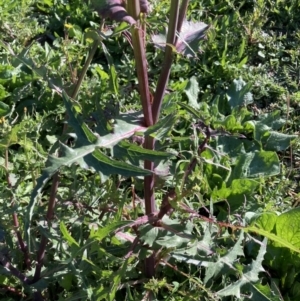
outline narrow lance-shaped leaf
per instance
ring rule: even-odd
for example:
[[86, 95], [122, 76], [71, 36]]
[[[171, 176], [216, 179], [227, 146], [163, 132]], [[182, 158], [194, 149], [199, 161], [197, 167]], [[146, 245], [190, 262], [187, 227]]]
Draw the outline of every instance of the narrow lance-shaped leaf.
[[67, 229], [64, 223], [61, 220], [60, 225], [60, 229], [64, 237], [67, 241], [69, 245], [69, 246], [76, 245], [78, 248], [79, 246], [79, 245], [75, 240], [70, 234]]
[[118, 83], [117, 78], [117, 73], [114, 65], [112, 56], [111, 55], [106, 47], [104, 43], [101, 43], [102, 48], [107, 60], [109, 67], [109, 72], [110, 76], [109, 79], [109, 83], [111, 92], [115, 95], [118, 95], [119, 93]]
[[157, 151], [146, 149], [134, 144], [124, 141], [123, 141], [114, 147], [114, 156], [119, 158], [121, 157], [128, 158], [133, 160], [148, 160], [154, 162], [158, 162], [166, 159], [173, 155], [166, 152]]
[[156, 139], [156, 140], [160, 140], [164, 139], [168, 137], [168, 133], [170, 132], [172, 128], [175, 124], [177, 120], [177, 116], [174, 114], [170, 114], [164, 118], [160, 119], [157, 123], [152, 126], [148, 127], [144, 134], [147, 136], [148, 135]]

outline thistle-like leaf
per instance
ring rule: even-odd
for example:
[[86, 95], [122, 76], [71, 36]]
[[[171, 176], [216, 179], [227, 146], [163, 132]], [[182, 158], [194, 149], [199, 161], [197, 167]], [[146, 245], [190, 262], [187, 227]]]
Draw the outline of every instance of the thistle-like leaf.
[[238, 256], [243, 256], [244, 254], [243, 250], [242, 243], [244, 237], [244, 233], [242, 232], [241, 232], [238, 240], [232, 249], [228, 251], [226, 255], [219, 258], [218, 258], [217, 262], [204, 262], [201, 264], [207, 267], [207, 268], [205, 276], [204, 283], [207, 283], [210, 278], [218, 276], [225, 267], [228, 268], [235, 269], [233, 266], [234, 262], [237, 260]]
[[262, 265], [262, 262], [264, 258], [266, 251], [267, 239], [265, 238], [262, 243], [258, 254], [256, 260], [252, 262], [249, 266], [245, 267], [244, 271], [242, 272], [239, 280], [232, 284], [217, 292], [217, 295], [222, 296], [235, 296], [239, 299], [241, 296], [241, 290], [245, 285], [252, 290], [252, 289], [256, 291], [257, 287], [254, 288], [254, 285], [258, 282], [259, 278], [258, 276], [260, 272], [264, 272], [265, 271]]
[[[129, 114], [122, 114], [117, 117], [111, 126], [113, 130], [107, 131], [106, 135], [101, 136], [90, 129], [76, 110], [74, 105], [66, 93], [62, 93], [69, 119], [68, 122], [75, 131], [77, 139], [76, 148], [71, 148], [61, 142], [59, 143], [60, 153], [60, 157], [49, 154], [46, 166], [37, 182], [37, 184], [32, 193], [26, 216], [25, 227], [27, 235], [27, 241], [29, 241], [29, 227], [35, 205], [40, 194], [45, 185], [60, 168], [64, 166], [70, 166], [73, 164], [77, 164], [84, 168], [89, 168], [99, 173], [104, 176], [108, 176], [112, 174], [118, 174], [126, 177], [143, 176], [151, 174], [151, 171], [140, 168], [138, 162], [133, 165], [116, 159], [112, 157], [108, 157], [105, 153], [101, 152], [100, 148], [111, 148], [121, 141], [131, 136], [136, 132], [142, 132], [146, 130], [142, 123], [142, 119], [140, 115], [135, 113]], [[123, 150], [121, 157], [125, 155], [123, 151], [127, 151], [127, 159], [131, 157], [140, 158], [140, 160], [159, 161], [164, 160], [170, 156], [170, 154], [148, 150], [133, 144], [122, 142], [119, 148]], [[98, 120], [99, 123], [107, 121], [102, 120]]]

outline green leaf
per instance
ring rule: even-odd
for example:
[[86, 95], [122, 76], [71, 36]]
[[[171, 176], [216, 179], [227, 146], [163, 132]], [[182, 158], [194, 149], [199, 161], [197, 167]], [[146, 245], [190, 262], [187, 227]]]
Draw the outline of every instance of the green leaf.
[[244, 238], [244, 234], [241, 230], [241, 232], [238, 239], [233, 248], [230, 249], [225, 256], [219, 257], [216, 262], [203, 262], [202, 265], [206, 267], [206, 271], [204, 281], [204, 283], [207, 283], [211, 278], [216, 277], [221, 274], [223, 269], [224, 271], [224, 267], [229, 267], [229, 268], [234, 270], [235, 269], [234, 264], [238, 256], [242, 256], [244, 255], [242, 243]]
[[247, 83], [242, 80], [242, 78], [238, 78], [240, 79], [235, 79], [229, 88], [227, 92], [227, 96], [228, 102], [231, 108], [232, 109], [240, 106], [244, 106], [252, 103], [253, 102], [253, 98], [251, 92], [250, 94], [251, 84], [245, 84]]
[[139, 237], [141, 241], [142, 241], [150, 247], [152, 247], [158, 237], [159, 233], [159, 229], [156, 227], [151, 226], [153, 225], [144, 225], [146, 226], [141, 226], [139, 229], [140, 235]]
[[146, 176], [151, 174], [151, 172], [147, 170], [137, 167], [121, 161], [114, 160], [105, 155], [98, 149], [96, 149], [92, 154], [93, 159], [94, 157], [98, 161], [92, 160], [91, 156], [87, 157], [85, 160], [91, 166], [97, 171], [98, 171], [106, 175], [115, 174], [123, 175], [123, 176], [127, 177]]
[[284, 213], [277, 217], [276, 224], [275, 226], [276, 234], [280, 237], [284, 239], [299, 249], [300, 249], [300, 208], [295, 208]]
[[64, 223], [63, 222], [62, 220], [60, 223], [60, 229], [63, 235], [63, 236], [67, 241], [69, 245], [70, 246], [74, 245], [73, 244], [77, 246], [78, 248], [79, 246], [79, 245], [75, 240], [69, 233]]
[[113, 222], [106, 225], [105, 227], [101, 228], [100, 227], [96, 230], [92, 229], [90, 232], [90, 234], [89, 238], [94, 239], [98, 240], [96, 241], [101, 241], [106, 237], [119, 228], [127, 225], [132, 223], [132, 221], [116, 221], [118, 222]]
[[269, 136], [265, 139], [263, 139], [267, 141], [263, 141], [263, 146], [265, 150], [270, 150], [278, 152], [281, 151], [286, 150], [290, 145], [292, 141], [298, 137], [297, 135], [290, 135], [277, 132], [273, 131], [271, 131], [270, 133], [269, 131]]
[[178, 102], [178, 105], [183, 108], [197, 119], [200, 119], [201, 117], [201, 112], [196, 110], [196, 109], [184, 103]]
[[114, 36], [118, 35], [124, 31], [128, 30], [130, 27], [130, 25], [129, 24], [125, 22], [122, 22], [114, 29], [112, 37], [113, 36]]
[[105, 55], [108, 63], [109, 65], [109, 69], [110, 79], [109, 83], [110, 91], [116, 96], [120, 95], [119, 94], [119, 89], [118, 85], [117, 74], [116, 69], [113, 62], [113, 59], [108, 50], [103, 42], [101, 42], [102, 48]]
[[278, 111], [274, 111], [274, 112], [261, 115], [258, 121], [247, 121], [244, 125], [245, 129], [254, 130], [254, 139], [259, 142], [260, 142], [264, 149], [272, 151], [282, 151], [289, 147], [291, 142], [298, 136], [296, 135], [290, 135], [277, 132], [287, 121], [281, 118], [281, 113]]
[[132, 162], [137, 162], [140, 160], [146, 160], [154, 162], [160, 162], [160, 161], [168, 159], [168, 158], [173, 155], [165, 152], [164, 152], [145, 149], [135, 144], [130, 143], [126, 141], [121, 141], [118, 145], [114, 146], [114, 156], [118, 158], [128, 159]]
[[1, 139], [0, 140], [0, 150], [2, 150], [6, 149], [10, 146], [14, 144], [18, 143], [19, 137], [18, 138], [18, 133], [20, 130], [21, 129], [20, 124], [19, 125], [15, 125], [10, 132], [6, 133], [6, 135]]
[[231, 177], [232, 179], [241, 178], [245, 178], [249, 177], [256, 178], [263, 176], [265, 177], [272, 176], [276, 175], [280, 173], [280, 163], [278, 157], [276, 153], [271, 151], [256, 151], [258, 152], [253, 152], [242, 154], [238, 157], [236, 165], [233, 170]]
[[260, 283], [255, 283], [257, 284], [253, 284], [250, 289], [252, 293], [252, 297], [251, 295], [252, 300], [259, 301], [283, 301], [283, 299], [278, 291], [271, 290], [269, 284], [263, 285]]
[[240, 279], [234, 283], [217, 292], [217, 295], [222, 296], [236, 296], [239, 300], [241, 297], [241, 290], [243, 286], [247, 285], [251, 287], [256, 284], [256, 283], [259, 279], [258, 275], [259, 275], [260, 272], [264, 272], [265, 271], [262, 265], [262, 262], [264, 258], [266, 251], [267, 239], [265, 238], [262, 243], [258, 254], [256, 260], [251, 263], [250, 265], [246, 266], [240, 276]]
[[157, 140], [161, 140], [166, 138], [170, 136], [168, 135], [172, 128], [175, 124], [177, 120], [177, 115], [175, 114], [169, 114], [169, 115], [165, 117], [160, 119], [155, 125], [149, 127], [145, 132], [145, 136], [151, 136]]
[[215, 199], [226, 199], [230, 197], [231, 196], [238, 195], [242, 197], [243, 195], [247, 195], [255, 191], [259, 184], [257, 181], [250, 179], [237, 179], [233, 180], [230, 186], [226, 188], [224, 186], [221, 188], [212, 192], [212, 198]]
[[194, 76], [190, 78], [184, 91], [187, 96], [188, 100], [188, 104], [192, 107], [199, 110], [200, 106], [198, 102], [198, 95], [200, 91], [198, 82], [196, 77]]
[[255, 226], [248, 226], [244, 228], [243, 227], [244, 232], [253, 232], [253, 233], [261, 235], [267, 238], [280, 245], [298, 253], [300, 253], [300, 249], [292, 244], [284, 238], [281, 237], [275, 234], [260, 228]]
[[264, 212], [260, 214], [258, 214], [253, 216], [251, 220], [251, 224], [254, 224], [259, 227], [267, 231], [272, 232], [276, 223], [278, 216], [276, 213], [270, 212]]
[[[10, 112], [10, 107], [6, 104], [1, 101], [0, 102], [0, 117], [2, 117], [6, 115]], [[0, 91], [0, 100], [1, 98], [1, 90]], [[0, 87], [1, 88], [1, 84]]]

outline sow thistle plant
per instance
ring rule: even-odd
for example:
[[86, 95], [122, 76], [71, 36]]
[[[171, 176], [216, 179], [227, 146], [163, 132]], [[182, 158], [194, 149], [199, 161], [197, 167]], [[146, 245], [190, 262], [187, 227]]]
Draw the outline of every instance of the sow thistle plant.
[[[266, 271], [262, 264], [267, 251], [267, 238], [273, 242], [268, 245], [275, 254], [287, 253], [297, 256], [300, 250], [289, 228], [298, 216], [298, 209], [281, 215], [253, 212], [261, 178], [278, 174], [281, 167], [276, 152], [285, 150], [296, 136], [277, 132], [285, 123], [278, 111], [253, 117], [247, 108], [253, 101], [250, 84], [245, 83], [242, 78], [235, 79], [225, 92], [218, 95], [208, 104], [199, 98], [199, 79], [196, 75], [177, 84], [171, 84], [176, 88], [166, 93], [174, 58], [183, 57], [191, 63], [201, 64], [199, 44], [209, 29], [209, 25], [186, 20], [189, 0], [173, 0], [169, 2], [168, 28], [163, 32], [149, 35], [150, 1], [92, 0], [92, 7], [100, 15], [99, 30], [86, 30], [85, 37], [92, 45], [78, 79], [71, 88], [61, 80], [50, 76], [51, 72], [44, 66], [38, 68], [26, 50], [16, 55], [7, 43], [0, 41], [4, 49], [21, 64], [34, 72], [39, 79], [45, 81], [53, 92], [61, 96], [66, 110], [66, 119], [61, 139], [52, 144], [45, 167], [36, 181], [22, 224], [23, 235], [19, 225], [17, 211], [13, 212], [14, 230], [23, 258], [21, 263], [12, 262], [1, 250], [0, 260], [6, 284], [13, 275], [19, 282], [14, 287], [23, 287], [26, 295], [31, 295], [34, 300], [52, 300], [49, 293], [59, 287], [53, 298], [61, 300], [79, 299], [84, 300], [124, 300], [124, 293], [127, 300], [227, 300], [228, 295], [238, 299], [267, 300], [283, 300], [275, 284], [262, 283], [260, 275]], [[113, 56], [105, 45], [112, 39], [116, 39], [123, 35], [126, 37], [133, 49], [141, 111], [117, 110], [107, 115], [101, 97], [93, 112], [85, 112], [82, 103], [77, 100], [83, 81], [97, 51], [103, 52], [107, 61], [108, 82], [105, 93], [111, 94], [118, 103], [122, 97]], [[68, 200], [61, 200], [60, 182], [68, 178], [67, 168], [72, 170], [74, 179], [79, 187], [75, 194], [87, 194], [92, 201], [80, 206], [72, 194]], [[149, 62], [147, 58], [147, 44], [154, 44], [159, 52], [164, 52], [161, 69], [154, 88], [149, 84]], [[38, 216], [47, 183], [51, 183], [49, 199], [43, 218]], [[0, 103], [1, 127], [10, 108]], [[74, 211], [66, 213], [60, 206], [74, 204]], [[254, 250], [250, 259], [241, 260], [250, 249]], [[0, 145], [2, 149], [9, 149], [3, 137]], [[268, 258], [270, 266], [278, 264], [276, 260]], [[291, 279], [289, 286], [296, 286]], [[216, 219], [215, 208], [219, 211]], [[241, 215], [242, 209], [248, 212]]]

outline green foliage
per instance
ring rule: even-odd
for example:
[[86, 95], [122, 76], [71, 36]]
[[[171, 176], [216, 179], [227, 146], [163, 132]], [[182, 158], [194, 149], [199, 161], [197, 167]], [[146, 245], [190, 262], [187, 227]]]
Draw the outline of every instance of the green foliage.
[[[300, 283], [299, 208], [293, 208], [299, 201], [298, 173], [299, 81], [299, 5], [296, 0], [284, 1], [189, 1], [184, 31], [175, 34], [179, 41], [176, 46], [166, 42], [166, 36], [160, 35], [169, 25], [170, 1], [150, 1], [150, 12], [134, 30], [146, 25], [145, 53], [151, 97], [155, 95], [160, 72], [164, 65], [164, 51], [171, 47], [174, 58], [158, 122], [146, 127], [140, 99], [142, 94], [135, 71], [138, 63], [131, 48], [133, 30], [125, 23], [118, 24], [98, 17], [102, 6], [123, 1], [78, 1], [36, 0], [0, 1], [0, 177], [0, 300], [160, 300], [287, 300], [298, 301], [300, 297]], [[155, 178], [154, 195], [157, 211], [145, 216], [145, 199], [148, 195], [143, 182], [151, 177]], [[155, 277], [146, 278], [145, 263], [154, 257]], [[130, 24], [133, 19], [126, 15], [120, 18]], [[151, 170], [144, 161], [151, 162]], [[154, 147], [148, 146], [154, 138]]]

